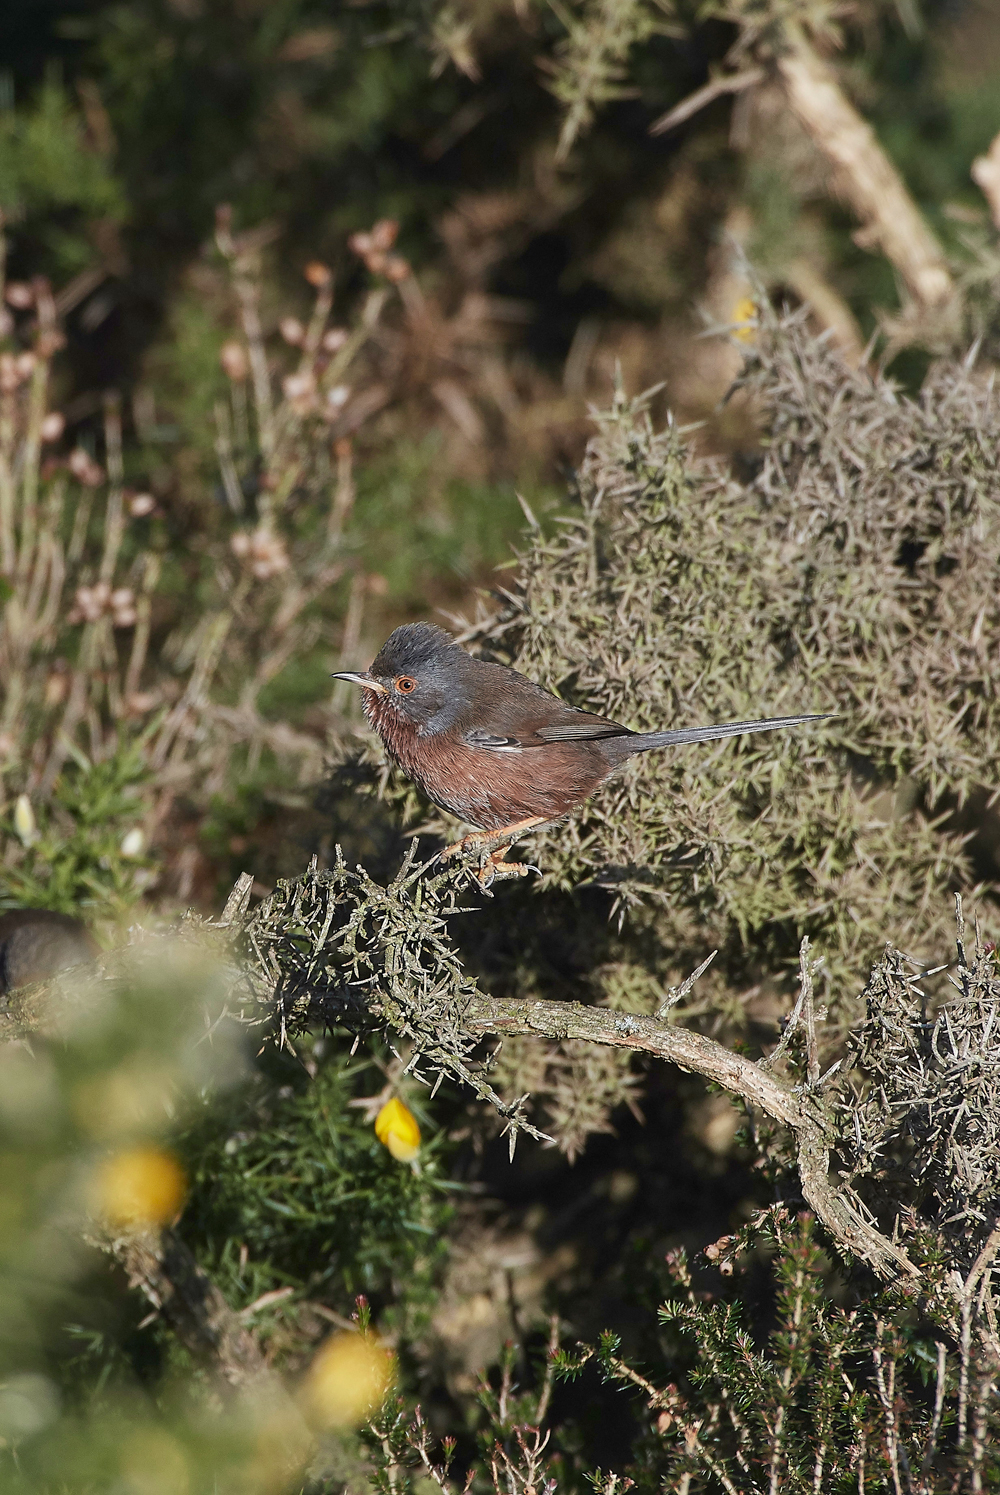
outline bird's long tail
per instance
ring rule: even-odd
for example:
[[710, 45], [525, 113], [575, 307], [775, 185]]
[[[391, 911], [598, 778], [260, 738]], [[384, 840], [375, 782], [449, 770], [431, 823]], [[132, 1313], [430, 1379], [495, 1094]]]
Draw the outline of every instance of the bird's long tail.
[[833, 713], [792, 716], [770, 719], [733, 722], [721, 725], [678, 729], [640, 734], [637, 741], [634, 737], [629, 742], [630, 752], [645, 751], [673, 745], [717, 740], [744, 734], [779, 730], [829, 718]]

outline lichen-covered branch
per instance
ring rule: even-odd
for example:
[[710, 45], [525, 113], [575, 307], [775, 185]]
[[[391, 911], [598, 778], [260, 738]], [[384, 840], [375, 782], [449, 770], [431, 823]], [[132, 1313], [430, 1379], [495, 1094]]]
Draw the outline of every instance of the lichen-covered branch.
[[464, 1025], [474, 1034], [525, 1035], [559, 1041], [567, 1039], [582, 1040], [649, 1054], [703, 1077], [765, 1111], [772, 1119], [794, 1127], [804, 1124], [805, 1113], [802, 1099], [794, 1093], [791, 1085], [762, 1069], [759, 1064], [692, 1030], [637, 1015], [619, 1013], [574, 1002], [524, 1002], [480, 994], [471, 998], [464, 1007]]
[[868, 1223], [848, 1196], [829, 1179], [829, 1155], [832, 1143], [829, 1118], [793, 1085], [772, 1074], [760, 1064], [730, 1050], [709, 1037], [678, 1026], [574, 1003], [548, 1002], [525, 1003], [482, 995], [472, 1000], [465, 1008], [465, 1022], [473, 1033], [524, 1034], [552, 1040], [575, 1039], [646, 1053], [702, 1077], [764, 1111], [771, 1118], [790, 1127], [795, 1135], [797, 1156], [804, 1196], [846, 1253], [867, 1262], [884, 1281], [920, 1275], [905, 1251]]

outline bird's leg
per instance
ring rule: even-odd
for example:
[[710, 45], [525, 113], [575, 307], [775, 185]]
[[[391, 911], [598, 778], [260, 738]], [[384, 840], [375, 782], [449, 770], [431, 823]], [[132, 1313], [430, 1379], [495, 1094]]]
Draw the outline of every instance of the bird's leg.
[[[454, 856], [477, 849], [489, 849], [494, 856], [498, 849], [505, 853], [518, 835], [545, 823], [544, 817], [530, 817], [492, 830], [481, 830], [472, 832], [461, 840], [445, 848], [440, 854], [441, 860], [447, 860]], [[493, 842], [499, 843], [496, 850], [489, 844]]]
[[440, 855], [443, 860], [476, 850], [480, 851], [479, 869], [476, 875], [483, 888], [488, 888], [495, 880], [526, 876], [531, 869], [528, 865], [504, 860], [512, 845], [519, 835], [546, 823], [545, 817], [530, 817], [493, 830], [473, 832], [458, 842], [444, 849]]

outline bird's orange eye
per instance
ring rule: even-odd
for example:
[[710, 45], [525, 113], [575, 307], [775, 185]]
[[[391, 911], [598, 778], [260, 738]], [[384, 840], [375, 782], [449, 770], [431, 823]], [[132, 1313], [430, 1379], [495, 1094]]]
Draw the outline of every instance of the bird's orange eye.
[[406, 676], [401, 676], [396, 679], [394, 683], [396, 691], [405, 694], [410, 694], [416, 687], [416, 682], [412, 677]]

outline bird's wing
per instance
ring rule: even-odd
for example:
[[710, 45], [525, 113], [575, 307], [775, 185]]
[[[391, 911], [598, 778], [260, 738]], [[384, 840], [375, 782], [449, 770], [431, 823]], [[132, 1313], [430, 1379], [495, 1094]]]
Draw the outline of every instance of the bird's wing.
[[465, 742], [474, 747], [494, 751], [517, 750], [523, 745], [516, 735], [506, 735], [483, 728], [477, 727], [466, 730], [463, 735]]
[[546, 703], [541, 711], [535, 702], [530, 702], [531, 709], [521, 711], [514, 722], [507, 720], [469, 727], [463, 734], [465, 741], [471, 746], [492, 751], [514, 751], [539, 747], [562, 742], [578, 742], [631, 735], [627, 729], [602, 717], [560, 705], [555, 710]]
[[589, 740], [597, 740], [603, 738], [635, 735], [630, 730], [610, 720], [587, 714], [579, 714], [578, 718], [538, 727], [535, 732], [536, 736], [546, 743]]

